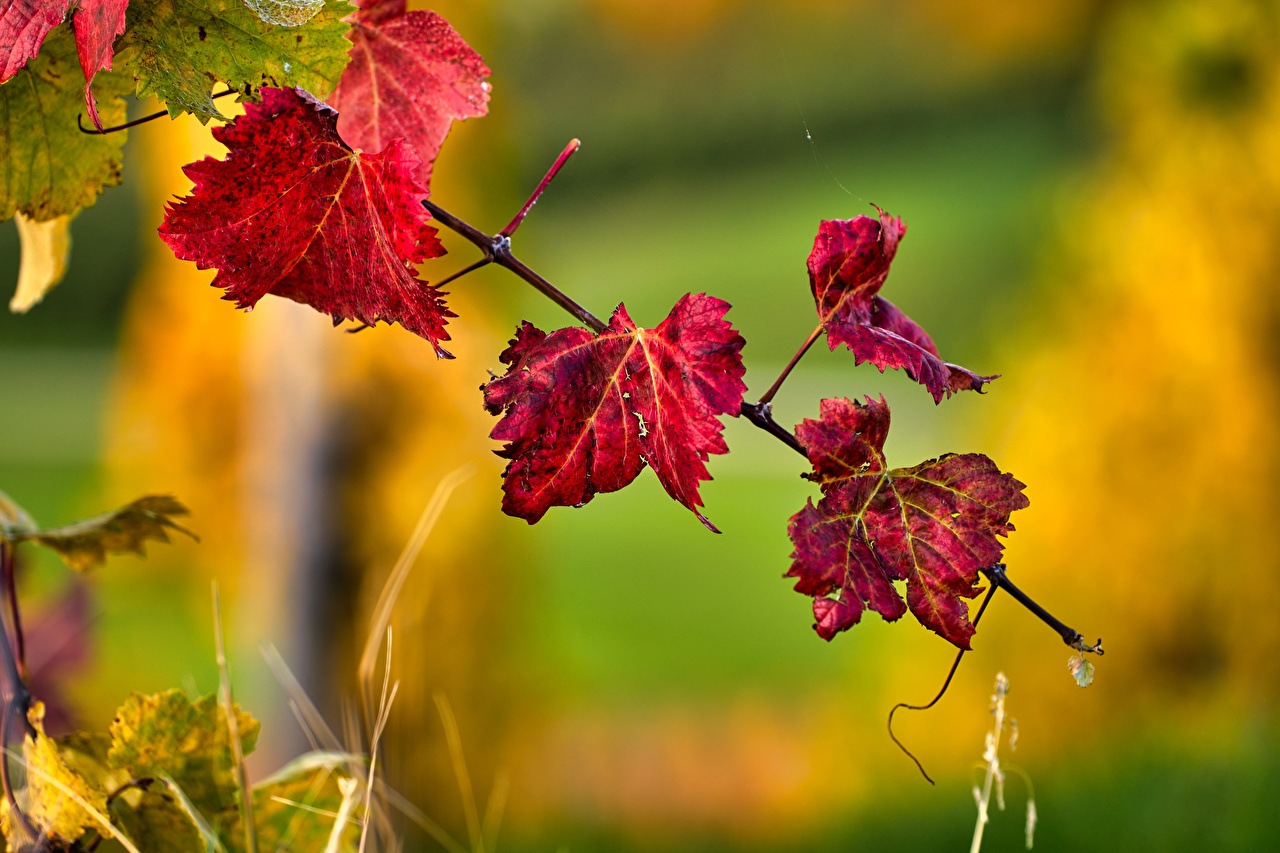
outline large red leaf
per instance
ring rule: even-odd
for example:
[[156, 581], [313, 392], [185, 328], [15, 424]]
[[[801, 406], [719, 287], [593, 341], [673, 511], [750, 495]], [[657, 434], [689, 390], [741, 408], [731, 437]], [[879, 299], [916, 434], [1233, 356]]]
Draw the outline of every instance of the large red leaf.
[[37, 55], [48, 32], [64, 20], [71, 0], [0, 0], [0, 83], [6, 82], [18, 72], [29, 60]]
[[421, 182], [429, 184], [432, 165], [453, 121], [485, 115], [491, 86], [484, 80], [491, 74], [481, 58], [444, 19], [432, 11], [404, 12], [404, 0], [390, 0], [379, 3], [367, 3], [348, 19], [353, 25], [348, 37], [352, 41], [351, 60], [329, 101], [339, 110], [338, 129], [343, 140], [353, 148], [379, 152], [394, 139], [406, 139], [422, 160]]
[[80, 4], [73, 16], [72, 21], [80, 63], [86, 80], [86, 107], [95, 126], [101, 131], [102, 126], [97, 109], [96, 101], [88, 85], [98, 71], [111, 69], [114, 39], [124, 31], [126, 22], [126, 10], [130, 0], [80, 0]]
[[[1023, 484], [981, 454], [949, 454], [908, 468], [888, 469], [882, 452], [891, 417], [886, 403], [868, 398], [865, 405], [845, 399], [822, 400], [820, 421], [806, 420], [795, 430], [815, 469], [806, 477], [820, 483], [823, 495], [816, 507], [811, 501], [790, 520], [789, 533], [795, 547], [788, 576], [797, 578], [795, 590], [814, 597], [815, 630], [827, 641], [858, 622], [867, 607], [890, 621], [897, 620], [909, 609], [923, 625], [965, 650], [974, 631], [964, 599], [978, 595], [978, 569], [997, 563], [1004, 548], [999, 538], [1012, 531], [1009, 514], [1028, 505]], [[906, 581], [905, 605], [893, 582]]]
[[699, 482], [710, 479], [705, 463], [709, 455], [728, 453], [718, 415], [737, 415], [745, 390], [741, 349], [745, 342], [724, 317], [730, 305], [706, 294], [684, 295], [657, 329], [638, 329], [620, 304], [605, 331], [598, 335], [577, 326], [546, 334], [525, 322], [501, 358], [508, 371], [485, 386], [485, 405], [491, 413], [506, 412], [490, 436], [507, 443], [499, 454], [511, 460], [505, 472], [503, 511], [534, 524], [553, 506], [581, 506], [599, 493], [616, 491], [631, 483], [648, 463], [668, 493], [695, 513], [710, 530], [717, 530], [700, 512]]
[[446, 318], [454, 316], [444, 305], [442, 292], [418, 278], [410, 263], [444, 254], [421, 203], [427, 193], [413, 178], [419, 160], [404, 143], [394, 143], [378, 154], [355, 153], [338, 138], [335, 111], [294, 90], [264, 89], [262, 103], [247, 105], [245, 114], [212, 134], [230, 150], [223, 161], [207, 158], [184, 168], [194, 185], [192, 195], [169, 205], [159, 233], [179, 257], [219, 271], [213, 282], [240, 308], [250, 308], [267, 294], [288, 297], [330, 315], [336, 324], [347, 318], [370, 324], [399, 322], [407, 329], [429, 340], [442, 357]]
[[869, 362], [881, 369], [904, 369], [910, 377], [924, 385], [937, 402], [959, 390], [981, 390], [985, 383], [999, 377], [979, 375], [959, 366], [943, 362], [931, 338], [923, 329], [893, 305], [878, 295], [906, 228], [902, 221], [880, 210], [879, 221], [863, 215], [850, 220], [822, 221], [808, 263], [811, 288], [831, 350], [844, 343], [854, 354], [856, 363]]

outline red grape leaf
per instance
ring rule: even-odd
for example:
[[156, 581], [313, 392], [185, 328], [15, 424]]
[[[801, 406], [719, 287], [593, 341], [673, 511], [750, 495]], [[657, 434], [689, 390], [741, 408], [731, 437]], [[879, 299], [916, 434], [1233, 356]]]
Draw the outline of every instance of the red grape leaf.
[[444, 305], [442, 292], [418, 278], [410, 263], [445, 254], [421, 204], [427, 193], [413, 177], [419, 158], [401, 141], [374, 155], [355, 152], [341, 141], [336, 130], [337, 113], [296, 90], [264, 89], [262, 104], [247, 104], [245, 114], [212, 134], [230, 150], [223, 161], [206, 158], [184, 168], [194, 185], [193, 194], [170, 204], [159, 232], [178, 257], [219, 271], [213, 282], [240, 308], [250, 308], [268, 293], [289, 298], [329, 314], [336, 324], [348, 318], [368, 324], [397, 322], [430, 341], [440, 357], [450, 357], [440, 344], [447, 339], [446, 319], [455, 315]]
[[453, 121], [485, 115], [491, 86], [484, 80], [491, 74], [481, 58], [446, 21], [433, 11], [404, 12], [404, 0], [368, 4], [347, 19], [353, 26], [347, 37], [352, 41], [351, 60], [329, 102], [339, 111], [338, 130], [343, 140], [353, 148], [379, 152], [394, 139], [404, 138], [422, 159], [421, 183], [429, 185], [432, 165]]
[[960, 390], [978, 390], [998, 376], [981, 376], [959, 366], [943, 362], [927, 332], [879, 294], [905, 229], [903, 221], [879, 210], [879, 221], [863, 215], [850, 220], [822, 220], [808, 263], [811, 288], [830, 349], [844, 343], [854, 354], [856, 363], [870, 362], [880, 369], [904, 369], [911, 378], [924, 385], [936, 402]]
[[99, 130], [103, 129], [98, 112], [96, 101], [88, 85], [98, 71], [112, 69], [113, 42], [125, 29], [125, 15], [129, 0], [81, 0], [72, 20], [80, 63], [86, 79], [86, 107], [92, 121]]
[[49, 31], [60, 24], [65, 18], [71, 0], [0, 0], [0, 83], [7, 82], [31, 59], [37, 55]]
[[705, 294], [684, 295], [657, 329], [638, 329], [620, 304], [605, 331], [597, 335], [579, 326], [546, 333], [525, 322], [501, 358], [508, 372], [484, 386], [486, 408], [495, 415], [506, 410], [490, 437], [507, 443], [498, 455], [511, 460], [504, 473], [504, 511], [534, 524], [553, 506], [581, 506], [599, 493], [616, 491], [631, 483], [648, 463], [670, 496], [694, 512], [711, 531], [719, 532], [696, 508], [704, 505], [698, 491], [700, 481], [712, 479], [704, 464], [710, 454], [728, 453], [718, 415], [737, 416], [745, 389], [741, 351], [745, 341], [724, 318], [730, 304]]
[[[1028, 505], [1021, 483], [982, 454], [949, 454], [908, 468], [888, 469], [882, 452], [891, 417], [886, 403], [868, 398], [865, 405], [846, 399], [823, 399], [820, 420], [804, 420], [795, 431], [815, 470], [806, 477], [820, 483], [823, 495], [816, 507], [811, 501], [790, 520], [789, 534], [795, 547], [787, 576], [797, 578], [795, 590], [814, 597], [815, 631], [827, 641], [858, 622], [867, 607], [893, 622], [909, 609], [924, 626], [965, 650], [974, 631], [964, 599], [978, 595], [978, 569], [998, 563], [1004, 545], [997, 537], [1011, 533], [1010, 513]], [[906, 604], [894, 587], [894, 581], [906, 581]]]

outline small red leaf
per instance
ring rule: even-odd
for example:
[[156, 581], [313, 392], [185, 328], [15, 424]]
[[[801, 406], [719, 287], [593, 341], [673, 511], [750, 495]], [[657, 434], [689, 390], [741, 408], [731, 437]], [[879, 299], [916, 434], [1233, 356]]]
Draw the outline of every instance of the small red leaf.
[[99, 130], [103, 129], [98, 113], [96, 101], [89, 86], [98, 71], [111, 69], [114, 39], [124, 31], [126, 23], [126, 10], [130, 0], [82, 0], [72, 18], [79, 60], [86, 80], [86, 106], [92, 121]]
[[348, 18], [353, 25], [348, 37], [352, 42], [351, 60], [329, 102], [339, 111], [338, 131], [349, 146], [371, 152], [380, 151], [394, 139], [405, 139], [422, 159], [421, 183], [429, 185], [432, 165], [453, 121], [486, 114], [490, 85], [484, 80], [491, 74], [481, 58], [444, 19], [432, 11], [404, 12], [404, 0], [369, 4]]
[[[965, 650], [974, 631], [964, 599], [978, 595], [978, 570], [998, 562], [1004, 546], [999, 538], [1012, 531], [1009, 514], [1028, 505], [1023, 484], [981, 454], [950, 454], [907, 468], [887, 469], [882, 450], [891, 419], [886, 403], [868, 398], [865, 405], [845, 399], [822, 400], [820, 421], [806, 420], [795, 430], [815, 470], [806, 477], [820, 483], [823, 495], [816, 507], [811, 501], [790, 520], [789, 533], [795, 547], [787, 576], [797, 578], [795, 590], [814, 597], [815, 630], [827, 641], [858, 622], [867, 607], [893, 622], [909, 609], [923, 625]], [[906, 604], [895, 588], [894, 581], [906, 581]]]
[[808, 263], [812, 291], [831, 350], [844, 343], [854, 354], [856, 363], [870, 362], [880, 369], [904, 369], [910, 377], [924, 385], [937, 402], [959, 390], [978, 390], [998, 376], [981, 376], [964, 368], [943, 362], [931, 338], [923, 329], [892, 304], [878, 295], [906, 228], [902, 221], [880, 210], [879, 221], [863, 215], [850, 220], [822, 221]]
[[70, 0], [0, 0], [0, 83], [6, 82], [39, 53], [40, 48], [50, 30], [62, 23], [70, 5]]
[[534, 523], [552, 506], [580, 506], [599, 493], [617, 491], [633, 481], [648, 463], [666, 490], [712, 530], [719, 532], [700, 512], [699, 482], [711, 479], [704, 463], [710, 455], [728, 453], [718, 415], [737, 415], [745, 389], [741, 349], [745, 342], [724, 317], [730, 305], [706, 294], [685, 295], [656, 329], [638, 329], [620, 304], [605, 331], [598, 335], [577, 326], [546, 334], [525, 322], [501, 358], [508, 371], [484, 387], [486, 408], [493, 414], [506, 411], [490, 436], [507, 443], [498, 454], [511, 460], [504, 474], [504, 512]]
[[223, 161], [206, 158], [184, 168], [194, 185], [193, 195], [170, 204], [159, 233], [179, 258], [196, 261], [200, 268], [218, 268], [213, 284], [226, 290], [225, 298], [246, 309], [268, 294], [287, 297], [330, 315], [336, 324], [347, 318], [368, 324], [397, 322], [431, 342], [440, 356], [449, 357], [439, 344], [448, 338], [446, 320], [454, 315], [446, 308], [440, 291], [418, 278], [410, 263], [444, 254], [421, 203], [427, 193], [413, 178], [419, 160], [400, 141], [373, 155], [355, 153], [338, 138], [335, 111], [293, 90], [264, 89], [262, 104], [247, 104], [245, 115], [212, 134], [230, 150]]

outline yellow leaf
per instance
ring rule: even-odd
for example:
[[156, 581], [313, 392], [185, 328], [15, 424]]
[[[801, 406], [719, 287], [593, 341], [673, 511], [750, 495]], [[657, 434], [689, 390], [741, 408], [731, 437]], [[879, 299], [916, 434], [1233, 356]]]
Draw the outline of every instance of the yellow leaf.
[[91, 813], [91, 808], [101, 815], [107, 811], [107, 797], [105, 792], [92, 786], [79, 774], [71, 770], [63, 760], [55, 743], [44, 734], [42, 726], [43, 706], [36, 702], [28, 716], [36, 734], [27, 736], [24, 742], [24, 756], [27, 767], [28, 784], [25, 794], [25, 812], [33, 824], [40, 829], [45, 837], [74, 843], [88, 828], [101, 829], [100, 820]]
[[21, 263], [17, 287], [9, 305], [11, 312], [24, 313], [41, 301], [47, 292], [62, 280], [66, 272], [71, 248], [70, 229], [71, 215], [64, 215], [42, 222], [34, 221], [20, 212], [15, 216], [22, 249]]

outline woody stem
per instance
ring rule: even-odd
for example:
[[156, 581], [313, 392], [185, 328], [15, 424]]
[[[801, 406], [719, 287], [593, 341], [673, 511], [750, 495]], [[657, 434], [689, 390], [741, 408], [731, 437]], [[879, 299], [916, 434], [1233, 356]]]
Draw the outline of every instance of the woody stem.
[[999, 563], [980, 570], [991, 582], [995, 586], [1004, 590], [1036, 616], [1052, 628], [1063, 640], [1065, 644], [1079, 651], [1093, 653], [1100, 655], [1104, 654], [1101, 638], [1093, 645], [1085, 643], [1083, 636], [1077, 631], [1054, 617], [1008, 579], [1005, 564]]

